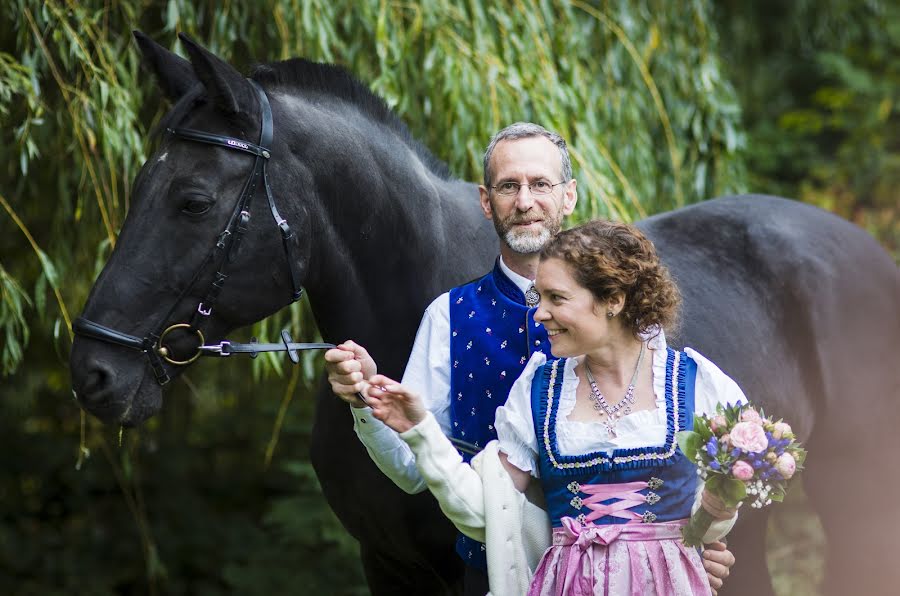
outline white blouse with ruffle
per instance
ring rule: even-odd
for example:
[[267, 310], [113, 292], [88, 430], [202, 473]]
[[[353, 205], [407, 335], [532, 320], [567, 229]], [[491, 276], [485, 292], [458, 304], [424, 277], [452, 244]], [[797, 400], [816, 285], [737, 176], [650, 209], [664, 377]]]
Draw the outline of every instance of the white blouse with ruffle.
[[[617, 436], [611, 437], [600, 419], [596, 421], [569, 421], [568, 417], [574, 408], [579, 380], [574, 369], [583, 357], [571, 358], [566, 361], [558, 413], [556, 432], [558, 448], [562, 455], [578, 455], [591, 452], [604, 451], [611, 454], [614, 449], [660, 446], [665, 443], [667, 427], [665, 392], [666, 344], [664, 333], [660, 333], [646, 340], [652, 355], [653, 386], [656, 408], [652, 410], [639, 410], [622, 417], [617, 423]], [[533, 422], [531, 403], [531, 387], [535, 371], [548, 360], [544, 354], [535, 352], [512, 387], [506, 404], [497, 409], [495, 422], [501, 451], [507, 454], [511, 464], [538, 477], [537, 465], [538, 445]], [[715, 415], [717, 404], [745, 402], [746, 398], [737, 383], [706, 358], [691, 348], [682, 350], [697, 363], [695, 390], [695, 414]]]

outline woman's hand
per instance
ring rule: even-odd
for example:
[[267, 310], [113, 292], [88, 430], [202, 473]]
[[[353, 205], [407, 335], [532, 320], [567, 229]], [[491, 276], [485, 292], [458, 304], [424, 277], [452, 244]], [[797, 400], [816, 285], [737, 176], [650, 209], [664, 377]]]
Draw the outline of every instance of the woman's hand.
[[368, 403], [372, 409], [373, 416], [398, 433], [407, 431], [423, 420], [428, 413], [421, 398], [395, 381], [383, 375], [373, 375], [368, 381], [366, 392]]
[[720, 498], [709, 492], [704, 488], [701, 498], [701, 505], [712, 517], [718, 520], [725, 520], [733, 518], [736, 514], [738, 508], [728, 508]]

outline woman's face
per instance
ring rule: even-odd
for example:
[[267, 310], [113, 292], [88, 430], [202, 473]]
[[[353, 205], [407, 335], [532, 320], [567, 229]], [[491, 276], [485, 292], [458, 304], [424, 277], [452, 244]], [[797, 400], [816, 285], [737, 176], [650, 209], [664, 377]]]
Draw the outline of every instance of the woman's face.
[[609, 342], [611, 338], [611, 322], [606, 316], [607, 305], [599, 303], [590, 291], [575, 280], [571, 268], [565, 261], [555, 258], [540, 261], [536, 276], [535, 285], [541, 296], [540, 304], [534, 315], [534, 320], [543, 324], [547, 331], [553, 355], [559, 357], [571, 357], [587, 353]]

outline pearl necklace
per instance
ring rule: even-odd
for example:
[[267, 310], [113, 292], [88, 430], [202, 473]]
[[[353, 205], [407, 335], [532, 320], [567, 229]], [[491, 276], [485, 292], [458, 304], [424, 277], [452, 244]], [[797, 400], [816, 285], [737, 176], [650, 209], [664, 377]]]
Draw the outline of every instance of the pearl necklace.
[[617, 434], [615, 428], [618, 421], [621, 417], [630, 414], [635, 400], [634, 395], [635, 383], [640, 366], [643, 359], [645, 346], [642, 341], [639, 357], [630, 382], [623, 398], [614, 406], [610, 406], [605, 397], [600, 391], [591, 372], [587, 357], [585, 357], [585, 370], [590, 389], [589, 397], [595, 410], [600, 414], [605, 413], [607, 417], [603, 423], [610, 437], [616, 438]]

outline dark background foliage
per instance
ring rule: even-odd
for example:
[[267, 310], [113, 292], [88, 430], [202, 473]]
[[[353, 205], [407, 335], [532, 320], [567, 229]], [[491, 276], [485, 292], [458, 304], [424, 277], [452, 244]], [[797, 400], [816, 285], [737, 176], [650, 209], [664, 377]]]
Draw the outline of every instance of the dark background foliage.
[[[900, 21], [895, 3], [874, 1], [718, 2], [703, 0], [620, 2], [435, 0], [427, 2], [272, 0], [265, 2], [0, 0], [0, 451], [0, 594], [199, 594], [366, 593], [355, 546], [326, 506], [306, 457], [318, 354], [289, 369], [280, 359], [199, 363], [168, 392], [163, 413], [139, 431], [106, 428], [80, 415], [68, 381], [69, 325], [112, 247], [128, 206], [129, 184], [147, 153], [152, 125], [166, 109], [150, 78], [141, 72], [130, 31], [138, 28], [178, 52], [174, 34], [184, 30], [244, 71], [251, 63], [300, 56], [344, 65], [379, 93], [421, 139], [463, 179], [478, 180], [481, 151], [491, 132], [517, 119], [541, 122], [569, 138], [582, 197], [578, 219], [603, 216], [628, 220], [713, 196], [745, 190], [795, 197], [830, 209], [870, 230], [896, 258], [900, 249], [897, 190], [900, 174], [897, 109], [900, 98]], [[782, 594], [815, 593], [821, 574], [822, 535], [798, 491], [782, 507], [772, 526], [770, 558]], [[284, 325], [306, 340], [317, 336], [309, 308], [301, 304], [235, 336], [273, 337]]]

